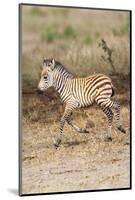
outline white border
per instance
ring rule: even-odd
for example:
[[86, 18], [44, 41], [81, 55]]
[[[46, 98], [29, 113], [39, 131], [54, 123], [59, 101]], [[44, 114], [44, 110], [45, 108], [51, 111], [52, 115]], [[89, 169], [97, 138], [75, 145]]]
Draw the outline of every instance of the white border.
[[[0, 8], [0, 20], [1, 24], [0, 31], [0, 48], [1, 52], [0, 67], [0, 118], [0, 171], [0, 199], [6, 199], [15, 200], [21, 198], [16, 195], [18, 188], [18, 123], [18, 3], [34, 3], [56, 5], [63, 5], [84, 7], [107, 8], [125, 9], [129, 9], [133, 11], [133, 51], [132, 51], [135, 56], [134, 46], [135, 42], [135, 28], [134, 24], [135, 20], [135, 7], [133, 3], [135, 1], [127, 0], [104, 0], [100, 1], [92, 0], [62, 0], [43, 0], [32, 0], [22, 1], [18, 0], [11, 1], [5, 0], [1, 1]], [[134, 199], [133, 196], [135, 196], [135, 189], [133, 188], [133, 190], [121, 191], [85, 193], [71, 194], [67, 194], [43, 196], [35, 196], [25, 197], [25, 199], [33, 199], [37, 198], [39, 199], [43, 198], [50, 199], [74, 199], [93, 198], [98, 200], [107, 199]], [[134, 56], [133, 55], [133, 64], [132, 62], [133, 70], [132, 69], [133, 76], [133, 80], [135, 80], [135, 70], [134, 66], [135, 62]], [[133, 155], [133, 170], [135, 167], [135, 160]], [[133, 111], [135, 108], [135, 104], [133, 99]], [[133, 112], [133, 119], [135, 119], [135, 112]], [[135, 130], [135, 123], [133, 123], [133, 130]], [[135, 139], [133, 135], [133, 143], [135, 145]], [[135, 182], [133, 177], [133, 187], [135, 186]], [[134, 169], [133, 171], [133, 176], [135, 178]], [[133, 92], [135, 89], [134, 84], [133, 86]], [[135, 149], [133, 144], [133, 146], [133, 153]]]

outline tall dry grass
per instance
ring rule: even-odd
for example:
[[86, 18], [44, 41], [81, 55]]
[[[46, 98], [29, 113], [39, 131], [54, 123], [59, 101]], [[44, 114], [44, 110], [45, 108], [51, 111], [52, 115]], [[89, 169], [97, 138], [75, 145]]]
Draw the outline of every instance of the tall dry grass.
[[117, 73], [128, 74], [130, 69], [130, 54], [129, 38], [130, 26], [130, 19], [129, 12], [111, 11], [107, 11], [84, 9], [75, 9], [43, 7], [28, 6], [23, 6], [22, 11], [22, 65], [23, 87], [25, 88], [36, 87], [39, 77], [40, 69], [42, 62], [43, 57], [53, 57], [58, 60], [66, 66], [71, 71], [79, 76], [85, 76], [94, 73], [104, 73], [109, 74], [111, 70], [108, 62], [104, 62], [101, 57], [105, 54], [102, 49], [98, 45], [103, 37], [107, 43], [109, 47], [113, 49], [112, 59], [113, 59]]

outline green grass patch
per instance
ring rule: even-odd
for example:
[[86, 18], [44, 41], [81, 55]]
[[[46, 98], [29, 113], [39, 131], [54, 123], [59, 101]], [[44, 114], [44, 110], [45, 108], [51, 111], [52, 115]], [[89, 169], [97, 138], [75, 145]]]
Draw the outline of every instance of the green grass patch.
[[61, 34], [57, 29], [55, 25], [48, 27], [47, 29], [42, 31], [41, 36], [41, 40], [43, 41], [52, 42], [56, 40], [56, 39], [60, 39], [61, 38]]
[[62, 35], [64, 38], [76, 38], [77, 37], [77, 33], [71, 25], [67, 25], [69, 26], [66, 26]]
[[[46, 37], [47, 42], [53, 42], [55, 40], [60, 38], [60, 34], [56, 31], [51, 30], [47, 31], [47, 33], [45, 35], [45, 39]], [[44, 33], [43, 36], [44, 38]]]
[[43, 41], [52, 42], [59, 39], [72, 39], [77, 37], [77, 33], [76, 32], [73, 28], [72, 26], [66, 26], [64, 30], [62, 31], [64, 32], [61, 32], [57, 29], [60, 28], [54, 25], [53, 25], [49, 27], [41, 33], [41, 40]]
[[86, 36], [84, 39], [84, 43], [87, 45], [88, 45], [92, 44], [93, 40], [91, 36], [89, 35], [90, 36]]

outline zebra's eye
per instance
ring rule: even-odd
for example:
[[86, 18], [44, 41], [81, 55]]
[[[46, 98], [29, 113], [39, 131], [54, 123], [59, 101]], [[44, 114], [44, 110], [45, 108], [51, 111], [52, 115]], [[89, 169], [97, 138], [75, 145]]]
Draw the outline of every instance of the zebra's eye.
[[47, 78], [47, 76], [42, 77], [44, 78], [45, 81]]

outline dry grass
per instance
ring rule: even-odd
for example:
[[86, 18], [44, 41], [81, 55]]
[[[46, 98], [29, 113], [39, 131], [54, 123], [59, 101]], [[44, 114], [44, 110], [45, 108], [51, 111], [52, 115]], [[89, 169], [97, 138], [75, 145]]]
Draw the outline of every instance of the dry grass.
[[[22, 122], [22, 192], [25, 193], [55, 192], [64, 191], [85, 190], [129, 187], [130, 159], [129, 151], [130, 147], [130, 88], [129, 67], [130, 63], [129, 48], [129, 13], [107, 11], [85, 10], [50, 8], [28, 7], [23, 7], [22, 12], [22, 29], [23, 35], [22, 50], [22, 67], [23, 89], [22, 107], [23, 111]], [[90, 130], [90, 134], [81, 134], [77, 133], [69, 126], [65, 125], [62, 145], [56, 150], [53, 145], [53, 138], [57, 138], [59, 131], [59, 121], [64, 111], [64, 107], [61, 102], [58, 95], [53, 89], [49, 89], [44, 95], [38, 95], [34, 92], [37, 86], [39, 79], [39, 75], [43, 57], [53, 57], [66, 65], [68, 69], [79, 76], [84, 76], [100, 72], [100, 73], [111, 74], [111, 68], [108, 62], [104, 62], [101, 57], [105, 53], [98, 45], [103, 37], [110, 48], [113, 49], [112, 58], [118, 75], [112, 75], [111, 77], [116, 88], [116, 97], [120, 102], [122, 106], [121, 112], [122, 122], [128, 132], [124, 134], [119, 133], [113, 125], [113, 141], [109, 143], [105, 142], [104, 138], [106, 131], [106, 118], [102, 112], [98, 107], [94, 106], [87, 109], [76, 110], [73, 116], [75, 123], [82, 127], [86, 127]]]
[[79, 76], [86, 76], [86, 75], [99, 72], [108, 74], [111, 70], [109, 63], [102, 61], [101, 56], [105, 54], [102, 49], [98, 45], [102, 38], [104, 38], [110, 48], [114, 50], [112, 57], [117, 72], [121, 72], [121, 70], [123, 74], [129, 74], [129, 53], [130, 49], [129, 44], [129, 24], [130, 26], [129, 17], [129, 13], [123, 12], [103, 11], [70, 9], [60, 8], [62, 9], [54, 8], [49, 8], [23, 7], [22, 12], [23, 49], [22, 62], [22, 66], [23, 78], [25, 81], [23, 85], [25, 89], [32, 86], [36, 87], [39, 77], [40, 68], [42, 64], [43, 57], [53, 57], [61, 62], [67, 66], [69, 70], [75, 73]]

